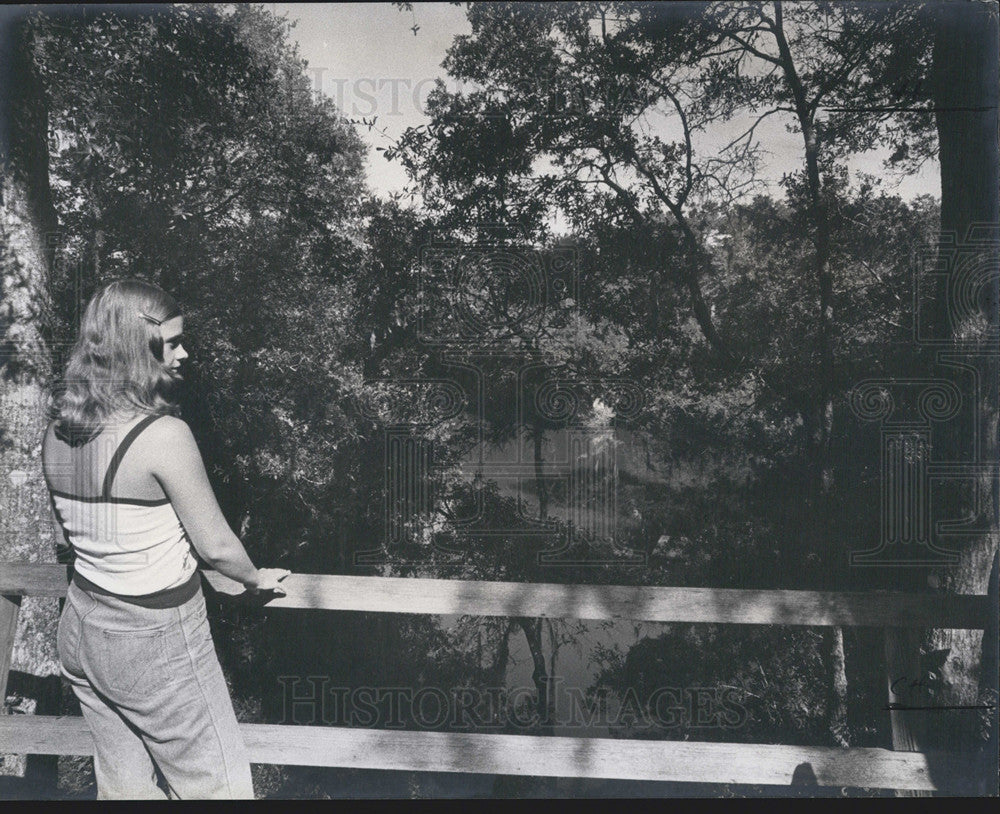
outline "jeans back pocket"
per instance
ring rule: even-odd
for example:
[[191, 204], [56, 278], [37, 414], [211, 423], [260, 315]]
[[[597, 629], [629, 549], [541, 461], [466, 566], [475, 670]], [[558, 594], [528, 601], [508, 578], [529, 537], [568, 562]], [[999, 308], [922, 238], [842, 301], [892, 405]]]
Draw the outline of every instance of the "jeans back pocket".
[[79, 662], [79, 652], [81, 622], [80, 615], [72, 601], [67, 601], [61, 613], [57, 627], [56, 647], [61, 669], [67, 675], [81, 675], [83, 671]]
[[166, 669], [166, 628], [126, 631], [118, 630], [103, 630], [101, 639], [102, 649], [100, 660], [109, 695], [136, 697], [151, 695], [171, 681]]

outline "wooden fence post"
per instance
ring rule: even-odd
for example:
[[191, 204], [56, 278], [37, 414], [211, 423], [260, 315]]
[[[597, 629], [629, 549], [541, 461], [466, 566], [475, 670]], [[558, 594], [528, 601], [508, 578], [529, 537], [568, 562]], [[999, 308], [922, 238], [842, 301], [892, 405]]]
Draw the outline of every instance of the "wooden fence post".
[[[21, 600], [20, 596], [6, 595], [0, 594], [0, 715], [4, 715], [8, 679], [11, 666]], [[3, 767], [5, 762], [0, 754], [0, 767]]]
[[0, 595], [0, 711], [5, 700], [9, 673], [11, 666], [21, 600], [21, 596], [14, 596]]
[[[919, 706], [925, 697], [921, 681], [920, 650], [921, 632], [919, 628], [886, 627], [884, 636], [887, 671], [887, 693], [892, 742], [892, 750], [897, 751], [918, 752], [924, 742], [927, 717], [925, 711], [896, 708]], [[896, 796], [930, 796], [929, 792], [897, 790]]]

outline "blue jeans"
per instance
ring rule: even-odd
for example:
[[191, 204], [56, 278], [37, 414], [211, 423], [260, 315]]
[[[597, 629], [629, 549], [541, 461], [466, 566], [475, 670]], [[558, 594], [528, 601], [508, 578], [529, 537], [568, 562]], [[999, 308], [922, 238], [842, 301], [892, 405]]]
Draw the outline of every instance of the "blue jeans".
[[146, 799], [167, 797], [157, 782], [154, 764], [165, 780], [170, 797], [184, 799], [254, 799], [249, 762], [224, 677], [212, 642], [202, 590], [178, 608], [148, 609], [111, 597], [89, 593], [71, 582], [58, 629], [58, 650], [63, 674], [79, 700], [95, 744], [94, 765], [99, 799]]

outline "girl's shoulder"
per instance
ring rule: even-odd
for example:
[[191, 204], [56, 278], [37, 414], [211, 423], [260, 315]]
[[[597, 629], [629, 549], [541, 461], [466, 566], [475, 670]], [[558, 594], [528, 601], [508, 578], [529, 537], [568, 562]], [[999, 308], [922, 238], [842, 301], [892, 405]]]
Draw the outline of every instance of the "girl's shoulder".
[[190, 432], [189, 425], [181, 418], [177, 416], [169, 414], [163, 414], [157, 415], [153, 414], [148, 417], [152, 419], [146, 431], [156, 431], [169, 433], [184, 432]]
[[176, 444], [183, 445], [194, 442], [193, 435], [188, 424], [182, 419], [173, 415], [166, 414], [157, 416], [145, 427], [140, 436], [148, 442], [159, 444]]
[[187, 423], [180, 418], [170, 415], [163, 415], [150, 423], [136, 440], [135, 446], [139, 448], [138, 454], [146, 463], [152, 473], [160, 479], [188, 478], [195, 468], [202, 466], [200, 452], [194, 436]]
[[189, 427], [182, 419], [169, 415], [146, 414], [125, 431], [117, 447], [117, 454], [121, 457], [126, 476], [151, 474], [155, 477], [165, 476], [172, 472], [181, 477], [189, 470], [192, 457], [198, 454], [197, 447]]

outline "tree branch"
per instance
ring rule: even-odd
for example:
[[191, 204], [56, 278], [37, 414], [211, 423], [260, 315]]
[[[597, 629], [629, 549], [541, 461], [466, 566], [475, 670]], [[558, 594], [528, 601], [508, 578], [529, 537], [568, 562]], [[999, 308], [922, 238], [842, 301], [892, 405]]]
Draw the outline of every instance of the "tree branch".
[[738, 136], [725, 146], [721, 148], [719, 152], [726, 152], [736, 144], [745, 138], [752, 136], [756, 128], [765, 118], [778, 112], [789, 112], [794, 115], [797, 112], [792, 108], [778, 106], [767, 111], [758, 117], [750, 127], [739, 136]]
[[684, 135], [686, 156], [685, 161], [685, 170], [686, 184], [683, 193], [678, 196], [678, 205], [683, 206], [693, 187], [692, 166], [692, 155], [693, 151], [691, 133], [687, 116], [678, 98], [666, 84], [653, 77], [653, 81], [665, 96], [671, 100], [680, 118]]
[[767, 62], [776, 65], [781, 64], [778, 58], [767, 54], [754, 47], [751, 43], [738, 35], [734, 32], [729, 32], [726, 34], [748, 52]]

